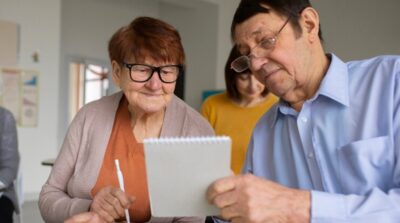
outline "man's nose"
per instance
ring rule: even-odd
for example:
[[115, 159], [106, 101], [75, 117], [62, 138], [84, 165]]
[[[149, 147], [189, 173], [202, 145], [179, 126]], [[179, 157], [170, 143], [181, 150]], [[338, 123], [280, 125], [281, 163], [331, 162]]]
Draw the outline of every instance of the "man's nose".
[[254, 72], [254, 71], [258, 71], [263, 65], [269, 62], [269, 59], [266, 57], [257, 57], [251, 56], [250, 59], [250, 64], [249, 66], [250, 70]]

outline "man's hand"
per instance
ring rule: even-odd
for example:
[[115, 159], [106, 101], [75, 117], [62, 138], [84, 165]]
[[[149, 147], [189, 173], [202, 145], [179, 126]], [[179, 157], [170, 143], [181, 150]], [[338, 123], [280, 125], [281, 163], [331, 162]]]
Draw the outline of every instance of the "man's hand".
[[73, 216], [65, 221], [64, 223], [107, 223], [101, 219], [96, 213], [92, 212], [83, 212], [85, 213], [78, 214]]
[[311, 197], [309, 191], [298, 190], [285, 187], [274, 182], [262, 179], [250, 174], [245, 175], [231, 176], [217, 180], [208, 188], [207, 195], [209, 202], [221, 209], [221, 217], [225, 219], [230, 220], [235, 223], [240, 222], [250, 223], [257, 222], [272, 222], [276, 223], [291, 222], [302, 222], [306, 223], [310, 222]]
[[135, 199], [134, 197], [128, 197], [123, 191], [115, 187], [109, 186], [104, 188], [103, 188], [98, 192], [94, 198], [90, 208], [90, 211], [97, 213], [101, 218], [107, 222], [113, 222], [117, 219], [123, 218], [125, 216], [124, 209], [128, 208], [132, 204]]

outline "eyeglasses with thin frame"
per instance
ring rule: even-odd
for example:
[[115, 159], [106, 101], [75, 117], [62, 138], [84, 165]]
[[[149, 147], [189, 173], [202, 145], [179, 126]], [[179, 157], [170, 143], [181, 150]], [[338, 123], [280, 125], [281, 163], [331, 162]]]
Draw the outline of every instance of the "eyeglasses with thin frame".
[[146, 82], [151, 79], [155, 71], [158, 75], [162, 83], [175, 83], [179, 76], [183, 71], [183, 66], [181, 65], [165, 65], [157, 67], [145, 64], [132, 64], [123, 62], [124, 66], [129, 69], [130, 79], [134, 82], [142, 83]]
[[[251, 57], [255, 57], [253, 56], [260, 57], [266, 56], [274, 49], [278, 37], [281, 32], [290, 20], [290, 16], [289, 16], [286, 21], [283, 25], [273, 37], [270, 37], [264, 38], [251, 49], [249, 54], [247, 55], [243, 55], [239, 57], [232, 61], [231, 65], [231, 69], [235, 70], [234, 71], [239, 73], [244, 71], [250, 67]], [[263, 50], [263, 54], [261, 55], [254, 55], [253, 51], [259, 47]]]

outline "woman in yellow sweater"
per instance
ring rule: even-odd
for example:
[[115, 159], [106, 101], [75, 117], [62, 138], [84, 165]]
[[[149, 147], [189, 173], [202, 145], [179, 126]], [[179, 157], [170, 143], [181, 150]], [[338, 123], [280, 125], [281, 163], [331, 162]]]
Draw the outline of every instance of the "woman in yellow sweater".
[[203, 104], [201, 110], [202, 115], [208, 120], [213, 127], [217, 135], [226, 135], [232, 138], [231, 168], [235, 174], [239, 174], [243, 165], [248, 144], [251, 136], [252, 131], [258, 120], [274, 103], [278, 101], [277, 97], [267, 91], [264, 85], [257, 81], [253, 75], [247, 70], [241, 73], [237, 73], [231, 69], [230, 65], [233, 60], [241, 55], [234, 46], [231, 51], [225, 66], [225, 77], [226, 91], [222, 93], [208, 97]]

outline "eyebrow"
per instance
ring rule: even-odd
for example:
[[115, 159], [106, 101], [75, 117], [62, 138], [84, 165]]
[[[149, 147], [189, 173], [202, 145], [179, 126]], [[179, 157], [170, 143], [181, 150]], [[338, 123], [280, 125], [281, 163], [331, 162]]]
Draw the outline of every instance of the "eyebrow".
[[[255, 30], [249, 34], [247, 35], [246, 33], [245, 38], [247, 39], [251, 39], [255, 38], [254, 39], [261, 35], [263, 35], [265, 29], [266, 28], [261, 26], [259, 27]], [[237, 48], [239, 52], [250, 49], [250, 47], [241, 45], [242, 44], [236, 44]], [[247, 51], [245, 54], [241, 54], [243, 55], [247, 55]]]
[[259, 35], [263, 33], [263, 29], [260, 27], [259, 28], [251, 33], [249, 37], [251, 37]]

